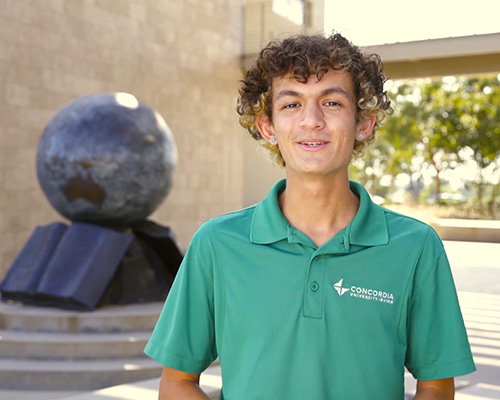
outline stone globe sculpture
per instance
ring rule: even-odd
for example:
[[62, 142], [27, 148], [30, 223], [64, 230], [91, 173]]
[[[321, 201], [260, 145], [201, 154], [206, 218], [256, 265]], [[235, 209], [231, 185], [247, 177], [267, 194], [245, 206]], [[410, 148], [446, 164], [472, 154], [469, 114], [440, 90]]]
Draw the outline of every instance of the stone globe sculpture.
[[125, 227], [144, 220], [155, 210], [168, 194], [172, 186], [172, 174], [177, 162], [177, 152], [173, 136], [165, 121], [157, 112], [127, 93], [106, 93], [85, 96], [73, 100], [58, 111], [45, 127], [39, 145], [37, 156], [37, 174], [40, 185], [51, 205], [62, 215], [72, 221], [89, 223], [116, 228]]

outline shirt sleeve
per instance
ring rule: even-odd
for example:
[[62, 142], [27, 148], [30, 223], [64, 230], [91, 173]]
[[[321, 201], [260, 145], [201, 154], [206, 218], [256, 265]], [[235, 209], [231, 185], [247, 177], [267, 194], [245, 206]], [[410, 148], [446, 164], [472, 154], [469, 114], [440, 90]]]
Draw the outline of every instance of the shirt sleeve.
[[217, 357], [215, 342], [214, 313], [213, 264], [212, 252], [209, 244], [198, 232], [194, 237], [180, 267], [152, 335], [145, 348], [145, 353], [155, 360], [168, 367], [190, 373], [200, 373], [208, 367]]
[[475, 368], [467, 336], [449, 263], [441, 241], [435, 232], [431, 228], [424, 244], [416, 269], [413, 292], [410, 299], [407, 338], [408, 346], [406, 358], [406, 366], [415, 378], [421, 380], [430, 380], [441, 379], [463, 375], [473, 372]]

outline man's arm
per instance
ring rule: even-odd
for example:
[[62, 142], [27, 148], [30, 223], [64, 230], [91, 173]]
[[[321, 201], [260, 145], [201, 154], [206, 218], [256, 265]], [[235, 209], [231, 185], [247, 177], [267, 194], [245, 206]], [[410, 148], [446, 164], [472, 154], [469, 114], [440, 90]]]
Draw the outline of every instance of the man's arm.
[[166, 367], [164, 367], [161, 378], [159, 392], [159, 400], [211, 400], [201, 389], [199, 385], [200, 374], [191, 374]]
[[428, 381], [417, 381], [417, 393], [413, 400], [453, 400], [455, 391], [454, 382], [454, 378], [449, 378], [445, 379], [436, 380]]

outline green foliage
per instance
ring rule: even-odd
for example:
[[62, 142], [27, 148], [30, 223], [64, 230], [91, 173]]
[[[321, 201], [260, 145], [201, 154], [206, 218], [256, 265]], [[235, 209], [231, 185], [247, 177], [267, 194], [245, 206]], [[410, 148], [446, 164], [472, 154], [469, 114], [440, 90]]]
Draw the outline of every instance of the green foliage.
[[458, 140], [459, 147], [463, 148], [467, 147], [473, 151], [475, 160], [482, 169], [489, 165], [497, 158], [500, 153], [500, 91], [498, 78], [484, 78], [482, 79], [470, 79], [465, 82], [461, 95], [454, 94], [453, 102], [458, 120], [457, 127], [462, 133]]
[[[438, 201], [441, 187], [441, 173], [445, 170], [473, 162], [477, 169], [476, 179], [472, 182], [475, 186], [478, 203], [482, 203], [483, 187], [487, 182], [485, 178], [500, 174], [500, 75], [496, 77], [464, 78], [447, 77], [440, 80], [426, 80], [390, 82], [387, 89], [393, 103], [394, 113], [378, 132], [378, 139], [375, 146], [369, 150], [362, 163], [359, 161], [352, 166], [353, 173], [364, 183], [373, 188], [372, 193], [377, 194], [377, 181], [388, 175], [394, 178], [399, 174], [405, 174], [410, 177], [410, 187], [417, 191], [414, 197], [419, 197], [420, 186], [415, 184], [421, 181], [423, 171], [430, 168], [434, 170], [434, 187], [432, 191]], [[491, 189], [490, 203], [496, 203], [498, 190]], [[489, 180], [488, 184], [498, 188], [498, 179]]]

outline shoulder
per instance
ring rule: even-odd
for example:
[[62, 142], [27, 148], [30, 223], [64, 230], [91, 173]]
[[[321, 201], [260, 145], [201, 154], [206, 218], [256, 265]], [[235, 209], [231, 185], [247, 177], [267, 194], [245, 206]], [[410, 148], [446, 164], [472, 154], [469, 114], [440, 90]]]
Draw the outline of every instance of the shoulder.
[[243, 209], [231, 212], [206, 220], [198, 229], [193, 237], [193, 241], [203, 240], [209, 238], [213, 239], [224, 235], [233, 234], [244, 234], [249, 232], [251, 222], [255, 208], [255, 205]]
[[381, 207], [384, 211], [391, 239], [398, 239], [411, 241], [415, 246], [420, 242], [422, 246], [435, 248], [437, 251], [443, 250], [443, 245], [439, 236], [432, 226], [424, 222], [413, 217], [396, 212], [383, 207]]

